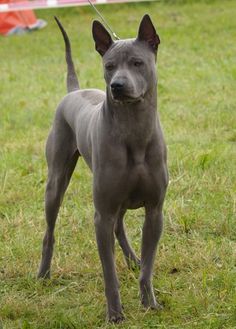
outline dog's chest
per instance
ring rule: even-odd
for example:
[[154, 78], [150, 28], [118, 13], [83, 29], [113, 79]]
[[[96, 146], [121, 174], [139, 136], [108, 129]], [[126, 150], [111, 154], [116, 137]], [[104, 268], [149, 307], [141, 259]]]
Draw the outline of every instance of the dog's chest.
[[[149, 160], [150, 156], [149, 151], [145, 148], [133, 148], [135, 149], [128, 148], [127, 155], [127, 190], [127, 194], [126, 203], [128, 208], [135, 208], [145, 205], [146, 201], [151, 199], [156, 198], [158, 189], [158, 183], [155, 177], [157, 172], [157, 166], [155, 169], [155, 164]], [[155, 159], [155, 155], [155, 154], [151, 156]]]

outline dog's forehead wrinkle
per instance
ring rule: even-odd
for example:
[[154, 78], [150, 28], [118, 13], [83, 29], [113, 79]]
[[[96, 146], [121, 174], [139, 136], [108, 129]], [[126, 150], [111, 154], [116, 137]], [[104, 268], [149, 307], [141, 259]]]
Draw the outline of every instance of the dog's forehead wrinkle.
[[126, 63], [127, 59], [133, 58], [149, 60], [154, 60], [154, 56], [152, 52], [147, 48], [149, 47], [143, 47], [143, 44], [139, 42], [138, 43], [136, 39], [124, 39], [126, 40], [121, 40], [115, 41], [113, 45], [110, 48], [105, 54], [103, 58], [104, 63], [111, 61], [117, 61], [121, 60], [121, 61]]

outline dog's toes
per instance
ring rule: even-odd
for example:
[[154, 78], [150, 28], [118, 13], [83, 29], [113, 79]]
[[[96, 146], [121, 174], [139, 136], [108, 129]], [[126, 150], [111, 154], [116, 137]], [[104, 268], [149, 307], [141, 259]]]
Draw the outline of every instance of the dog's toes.
[[150, 309], [158, 311], [160, 311], [164, 309], [163, 305], [157, 302], [155, 304], [151, 305], [150, 304]]
[[162, 304], [159, 303], [155, 300], [151, 301], [150, 303], [150, 301], [146, 302], [148, 301], [144, 302], [146, 301], [142, 301], [142, 305], [147, 309], [149, 309], [159, 311], [163, 310], [163, 308], [164, 308]]
[[50, 271], [45, 272], [47, 273], [43, 272], [39, 272], [37, 275], [37, 279], [50, 279]]
[[123, 314], [124, 313], [117, 313], [117, 314], [109, 316], [109, 319], [108, 319], [110, 323], [114, 323], [117, 324], [122, 322], [122, 320], [123, 322], [125, 318]]

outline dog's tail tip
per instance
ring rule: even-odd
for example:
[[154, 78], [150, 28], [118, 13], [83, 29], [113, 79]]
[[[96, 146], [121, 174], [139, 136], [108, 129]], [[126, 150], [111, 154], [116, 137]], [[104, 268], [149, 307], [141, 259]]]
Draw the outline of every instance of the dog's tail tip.
[[56, 16], [54, 16], [54, 18], [61, 31], [65, 30], [64, 29], [58, 17]]

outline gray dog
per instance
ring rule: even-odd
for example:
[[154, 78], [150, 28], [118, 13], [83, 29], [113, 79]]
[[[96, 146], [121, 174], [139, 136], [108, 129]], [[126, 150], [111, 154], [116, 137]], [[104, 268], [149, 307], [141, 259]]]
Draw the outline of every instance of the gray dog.
[[[162, 209], [166, 190], [168, 183], [168, 174], [166, 160], [166, 148], [157, 112], [157, 79], [155, 66], [158, 46], [160, 41], [149, 16], [145, 15], [140, 24], [137, 39], [113, 41], [110, 35], [100, 22], [94, 20], [92, 30], [96, 49], [102, 57], [106, 84], [106, 92], [94, 89], [79, 90], [79, 86], [72, 59], [69, 39], [60, 22], [56, 19], [65, 40], [67, 67], [67, 83], [68, 95], [62, 100], [57, 109], [53, 126], [47, 141], [46, 154], [48, 165], [48, 176], [45, 205], [47, 227], [43, 242], [42, 258], [38, 277], [50, 277], [50, 267], [53, 251], [55, 223], [62, 200], [79, 157], [83, 157], [93, 173], [93, 195], [95, 210], [95, 227], [97, 243], [104, 276], [108, 320], [112, 322], [119, 322], [124, 319], [119, 292], [119, 285], [114, 262], [114, 233], [124, 253], [128, 265], [135, 264], [141, 268], [140, 281], [140, 291], [141, 301], [144, 307], [156, 309], [160, 307], [155, 298], [152, 285], [152, 270], [158, 242], [161, 235], [163, 224]], [[136, 256], [127, 239], [123, 222], [123, 217], [127, 209], [134, 209], [145, 207], [145, 220], [142, 233], [141, 262]]]

